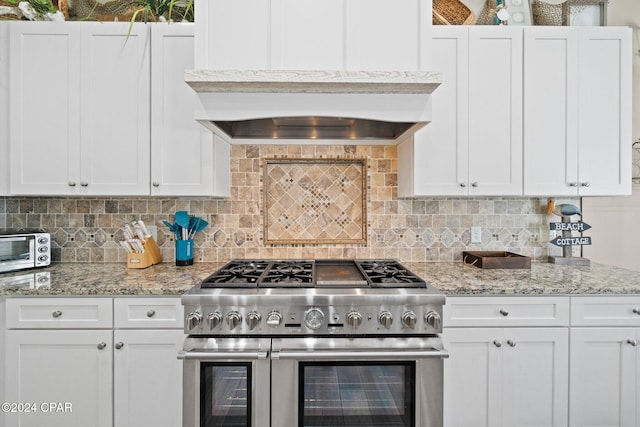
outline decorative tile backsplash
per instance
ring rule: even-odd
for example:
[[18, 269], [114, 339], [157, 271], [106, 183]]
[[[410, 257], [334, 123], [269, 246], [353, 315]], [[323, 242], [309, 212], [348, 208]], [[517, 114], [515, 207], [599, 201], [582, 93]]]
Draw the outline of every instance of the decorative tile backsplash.
[[366, 243], [366, 206], [367, 168], [365, 159], [350, 159], [329, 158], [325, 159], [265, 159], [263, 163], [264, 175], [262, 191], [264, 218], [264, 243], [269, 244], [317, 244]]
[[[394, 146], [233, 145], [232, 149], [231, 172], [232, 189], [230, 199], [200, 198], [111, 197], [0, 197], [0, 227], [41, 227], [50, 232], [54, 239], [53, 256], [55, 261], [70, 262], [126, 262], [126, 255], [116, 242], [122, 239], [122, 225], [134, 219], [143, 219], [146, 224], [157, 227], [158, 242], [166, 263], [174, 259], [173, 234], [162, 224], [163, 219], [172, 222], [175, 211], [185, 210], [208, 221], [211, 225], [195, 236], [196, 261], [222, 262], [234, 258], [394, 258], [405, 262], [420, 261], [458, 261], [463, 250], [507, 250], [541, 259], [549, 255], [561, 255], [561, 248], [549, 248], [548, 217], [546, 213], [546, 198], [441, 198], [397, 199], [397, 152]], [[263, 164], [265, 158], [290, 159], [325, 159], [332, 158], [356, 161], [366, 158], [366, 243], [318, 244], [265, 244], [263, 185]], [[482, 227], [482, 243], [471, 243], [470, 226]], [[564, 199], [560, 202], [579, 204], [579, 199]]]

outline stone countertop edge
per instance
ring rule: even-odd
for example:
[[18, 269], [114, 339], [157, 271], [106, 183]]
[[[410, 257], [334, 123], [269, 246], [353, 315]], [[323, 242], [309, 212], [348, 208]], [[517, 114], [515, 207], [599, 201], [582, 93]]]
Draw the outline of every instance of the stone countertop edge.
[[[558, 296], [565, 295], [640, 295], [640, 272], [595, 263], [585, 267], [564, 266], [542, 262], [534, 262], [530, 269], [483, 269], [466, 265], [461, 262], [426, 262], [422, 263], [402, 263], [411, 271], [448, 296], [505, 295], [519, 296], [532, 295]], [[178, 267], [170, 263], [163, 263], [144, 269], [127, 269], [124, 263], [55, 263], [48, 267], [0, 274], [0, 297], [37, 296], [180, 296], [225, 264], [223, 263], [199, 263], [186, 267]], [[36, 289], [14, 288], [2, 284], [2, 279], [49, 271], [51, 286]]]

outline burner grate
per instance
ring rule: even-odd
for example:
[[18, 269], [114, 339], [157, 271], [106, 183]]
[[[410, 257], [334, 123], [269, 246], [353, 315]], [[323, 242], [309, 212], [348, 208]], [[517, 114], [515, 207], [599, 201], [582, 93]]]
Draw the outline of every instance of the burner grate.
[[313, 261], [295, 261], [281, 261], [272, 263], [258, 285], [262, 288], [285, 287], [301, 288], [314, 286], [314, 265]]
[[258, 282], [260, 278], [267, 269], [270, 264], [265, 261], [235, 260], [229, 262], [222, 268], [206, 278], [201, 284], [202, 288], [228, 287], [241, 288], [253, 288], [258, 286]]
[[363, 261], [357, 262], [370, 282], [372, 287], [376, 288], [387, 287], [395, 287], [399, 288], [408, 287], [427, 287], [426, 282], [418, 276], [413, 273], [396, 261], [391, 260], [387, 261]]

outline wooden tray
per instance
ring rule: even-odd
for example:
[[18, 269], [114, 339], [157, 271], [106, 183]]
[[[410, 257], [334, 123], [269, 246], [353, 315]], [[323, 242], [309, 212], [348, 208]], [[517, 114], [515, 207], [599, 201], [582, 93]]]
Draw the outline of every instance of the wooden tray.
[[490, 269], [531, 269], [531, 258], [526, 256], [504, 251], [463, 251], [463, 261], [465, 265], [472, 265], [479, 268]]

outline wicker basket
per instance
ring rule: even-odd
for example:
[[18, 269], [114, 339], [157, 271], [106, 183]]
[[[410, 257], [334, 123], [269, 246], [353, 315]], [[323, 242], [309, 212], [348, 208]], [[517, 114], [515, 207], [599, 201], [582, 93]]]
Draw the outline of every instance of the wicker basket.
[[434, 25], [471, 25], [475, 23], [475, 17], [469, 8], [458, 0], [433, 0], [433, 6], [432, 21]]

